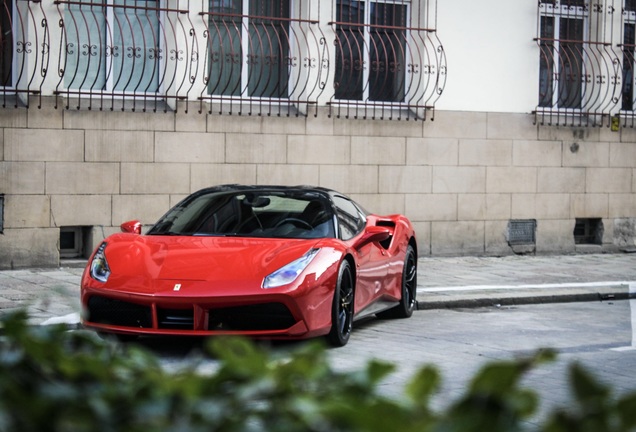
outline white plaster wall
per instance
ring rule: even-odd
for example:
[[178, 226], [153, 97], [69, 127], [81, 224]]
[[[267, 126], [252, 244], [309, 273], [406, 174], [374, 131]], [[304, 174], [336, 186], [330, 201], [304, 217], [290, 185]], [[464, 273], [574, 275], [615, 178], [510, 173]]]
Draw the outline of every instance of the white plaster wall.
[[537, 0], [438, 0], [438, 17], [437, 28], [447, 56], [448, 76], [443, 95], [435, 105], [438, 110], [462, 111], [528, 113], [536, 108], [538, 95], [539, 49], [534, 39], [537, 32]]

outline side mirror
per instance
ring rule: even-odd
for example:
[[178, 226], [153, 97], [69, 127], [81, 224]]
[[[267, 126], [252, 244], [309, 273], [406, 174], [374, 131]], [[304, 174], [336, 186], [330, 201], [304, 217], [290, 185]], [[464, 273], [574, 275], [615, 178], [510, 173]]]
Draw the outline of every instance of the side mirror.
[[393, 231], [391, 228], [383, 226], [368, 226], [354, 246], [357, 250], [367, 244], [375, 242], [381, 242], [388, 239], [393, 235]]
[[128, 221], [121, 224], [120, 227], [121, 231], [125, 233], [139, 234], [140, 236], [142, 229], [142, 225], [140, 221], [136, 220], [131, 220], [133, 221]]

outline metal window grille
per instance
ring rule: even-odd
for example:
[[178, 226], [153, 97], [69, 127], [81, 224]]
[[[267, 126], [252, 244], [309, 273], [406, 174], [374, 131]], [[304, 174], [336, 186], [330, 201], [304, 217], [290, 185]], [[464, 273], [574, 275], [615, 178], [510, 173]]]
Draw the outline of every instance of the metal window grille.
[[428, 112], [433, 112], [435, 102], [443, 92], [446, 79], [446, 59], [445, 52], [434, 27], [422, 27], [422, 15], [428, 20], [428, 15], [418, 11], [416, 25], [411, 23], [413, 14], [411, 2], [406, 0], [389, 2], [361, 0], [337, 0], [334, 19], [330, 24], [336, 33], [336, 59], [334, 85], [335, 89], [334, 95], [329, 104], [336, 116], [351, 118], [404, 118], [408, 119], [425, 118]]
[[47, 73], [50, 43], [49, 29], [40, 0], [0, 0], [0, 98], [2, 107], [17, 107], [29, 105], [29, 95], [41, 95], [42, 85]]
[[[417, 1], [405, 0], [335, 0], [333, 9], [362, 7], [366, 12], [361, 21], [351, 22], [350, 15], [334, 12], [332, 21], [324, 20], [319, 1], [196, 0], [53, 0], [51, 4], [38, 0], [0, 0], [0, 97], [3, 107], [28, 107], [35, 102], [41, 108], [43, 96], [55, 96], [55, 106], [68, 109], [164, 111], [188, 108], [195, 101], [199, 110], [223, 114], [290, 115], [303, 116], [318, 112], [318, 103], [327, 104], [331, 114], [355, 118], [425, 119], [444, 90], [446, 79], [446, 55], [435, 28], [436, 0]], [[364, 45], [344, 50], [344, 44], [360, 37], [364, 38]], [[329, 24], [334, 33], [324, 30]], [[325, 92], [335, 95], [329, 100]]]
[[251, 0], [213, 1], [209, 2], [209, 12], [201, 12], [208, 28], [203, 36], [206, 44], [203, 75], [206, 91], [199, 96], [200, 101], [209, 103], [209, 112], [217, 111], [221, 114], [294, 115], [307, 115], [311, 108], [316, 107], [318, 98], [325, 88], [329, 73], [328, 44], [317, 20], [308, 19], [318, 10], [317, 2], [300, 2], [298, 9], [291, 10], [289, 0], [277, 0], [270, 2]]
[[634, 91], [635, 79], [634, 73], [636, 58], [635, 60], [636, 38], [636, 1], [632, 0], [625, 0], [624, 6], [622, 12], [621, 28], [622, 32], [620, 48], [622, 52], [622, 77], [621, 102], [619, 116], [622, 120], [623, 127], [634, 127], [636, 124], [636, 92]]
[[196, 77], [197, 55], [197, 42], [193, 24], [188, 16], [188, 0], [179, 0], [170, 8], [166, 7], [165, 0], [120, 0], [90, 1], [56, 0], [60, 17], [61, 35], [58, 68], [60, 77], [55, 94], [64, 98], [65, 107], [111, 109], [152, 110], [167, 109], [167, 99], [186, 99]]
[[570, 126], [601, 126], [609, 121], [612, 111], [619, 100], [621, 81], [620, 61], [613, 47], [613, 37], [612, 24], [615, 11], [611, 0], [601, 0], [591, 3], [587, 0], [578, 0], [550, 1], [540, 0], [538, 5], [537, 30], [537, 42], [540, 49], [540, 67], [539, 100], [535, 115], [536, 120], [542, 124]]
[[532, 219], [527, 220], [510, 220], [508, 226], [508, 243], [511, 245], [531, 245], [536, 243], [536, 220]]

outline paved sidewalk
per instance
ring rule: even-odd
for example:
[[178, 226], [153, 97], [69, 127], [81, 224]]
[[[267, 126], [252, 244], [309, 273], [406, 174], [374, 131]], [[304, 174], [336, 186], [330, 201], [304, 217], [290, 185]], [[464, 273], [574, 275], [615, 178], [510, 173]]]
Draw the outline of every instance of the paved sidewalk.
[[420, 309], [435, 308], [490, 306], [575, 301], [600, 301], [616, 299], [636, 298], [636, 254], [581, 254], [577, 255], [553, 255], [531, 256], [433, 258], [424, 258], [419, 261], [418, 276], [418, 300]]
[[[427, 257], [419, 259], [418, 278], [418, 299], [420, 309], [459, 307], [496, 306], [510, 304], [537, 303], [571, 301], [600, 301], [625, 298], [636, 298], [636, 254], [591, 254], [583, 255], [484, 257]], [[73, 326], [79, 324], [79, 283], [83, 269], [80, 262], [73, 265], [52, 269], [28, 269], [0, 271], [0, 316], [12, 310], [27, 308], [32, 322], [38, 324], [64, 322]]]

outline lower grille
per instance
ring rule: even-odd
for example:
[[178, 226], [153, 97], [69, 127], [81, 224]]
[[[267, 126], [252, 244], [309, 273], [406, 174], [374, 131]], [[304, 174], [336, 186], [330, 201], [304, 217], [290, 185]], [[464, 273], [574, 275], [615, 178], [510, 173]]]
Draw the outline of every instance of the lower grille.
[[194, 329], [194, 314], [192, 309], [157, 309], [158, 327], [163, 329], [192, 330]]
[[213, 309], [209, 310], [209, 330], [230, 330], [245, 331], [252, 330], [256, 331], [261, 330], [283, 330], [288, 328], [295, 324], [295, 320], [286, 306], [279, 303], [267, 303], [262, 304]]
[[[208, 331], [259, 331], [284, 330], [294, 325], [296, 321], [287, 307], [280, 303], [265, 303], [252, 305], [216, 308], [208, 310]], [[152, 307], [100, 296], [91, 296], [88, 301], [88, 321], [94, 323], [136, 328], [153, 328]], [[183, 309], [172, 309], [157, 307], [157, 324], [159, 329], [188, 331], [189, 330], [199, 330], [194, 328], [194, 312], [193, 308]]]
[[104, 324], [141, 328], [152, 328], [152, 313], [150, 307], [119, 300], [98, 296], [93, 296], [88, 301], [88, 319], [90, 322]]

